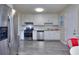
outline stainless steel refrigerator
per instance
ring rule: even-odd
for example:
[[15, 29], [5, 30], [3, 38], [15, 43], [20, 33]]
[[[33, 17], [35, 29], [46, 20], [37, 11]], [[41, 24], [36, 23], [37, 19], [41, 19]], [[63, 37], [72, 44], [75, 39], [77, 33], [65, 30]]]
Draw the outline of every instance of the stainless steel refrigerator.
[[[17, 39], [18, 39], [18, 35], [17, 37], [14, 36], [18, 34], [15, 33], [16, 31], [14, 27], [14, 22], [12, 14], [11, 16], [12, 12], [12, 8], [11, 8], [4, 4], [0, 4], [0, 55], [8, 55], [12, 54], [10, 55], [14, 54], [18, 54], [18, 49], [17, 51], [18, 48], [18, 44], [19, 46]], [[16, 40], [15, 41], [15, 39], [16, 39]]]

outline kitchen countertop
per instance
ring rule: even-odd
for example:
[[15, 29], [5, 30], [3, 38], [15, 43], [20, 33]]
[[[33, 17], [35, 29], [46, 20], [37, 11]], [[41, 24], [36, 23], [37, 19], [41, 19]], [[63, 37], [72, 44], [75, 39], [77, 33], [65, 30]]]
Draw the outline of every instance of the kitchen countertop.
[[60, 29], [56, 30], [32, 30], [35, 31], [60, 31]]

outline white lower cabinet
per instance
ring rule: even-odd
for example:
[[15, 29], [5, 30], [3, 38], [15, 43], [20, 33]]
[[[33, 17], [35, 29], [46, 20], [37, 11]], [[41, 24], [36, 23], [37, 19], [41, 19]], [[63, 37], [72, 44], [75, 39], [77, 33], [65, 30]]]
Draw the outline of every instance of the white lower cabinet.
[[24, 40], [24, 30], [22, 31], [20, 31], [20, 40]]
[[33, 40], [37, 40], [37, 31], [33, 31]]
[[44, 31], [44, 40], [60, 40], [60, 31]]
[[[60, 40], [60, 31], [44, 31], [44, 40]], [[33, 31], [33, 40], [37, 40], [37, 31]]]

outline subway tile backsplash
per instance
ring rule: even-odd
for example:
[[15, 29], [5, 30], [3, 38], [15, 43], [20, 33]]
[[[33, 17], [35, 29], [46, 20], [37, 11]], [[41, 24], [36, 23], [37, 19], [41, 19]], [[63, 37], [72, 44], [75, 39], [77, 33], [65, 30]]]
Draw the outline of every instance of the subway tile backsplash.
[[50, 29], [48, 30], [55, 29], [59, 29], [59, 27], [55, 26], [34, 26], [34, 30], [47, 30]]

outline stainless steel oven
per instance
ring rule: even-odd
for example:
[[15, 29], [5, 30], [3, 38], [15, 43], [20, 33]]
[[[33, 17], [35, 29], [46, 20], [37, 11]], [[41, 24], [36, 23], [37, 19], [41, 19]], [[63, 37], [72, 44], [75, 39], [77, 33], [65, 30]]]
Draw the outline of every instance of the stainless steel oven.
[[32, 35], [33, 31], [33, 23], [31, 22], [25, 22], [26, 26], [26, 29], [24, 31], [24, 39], [27, 40], [33, 40], [32, 36], [34, 35]]

